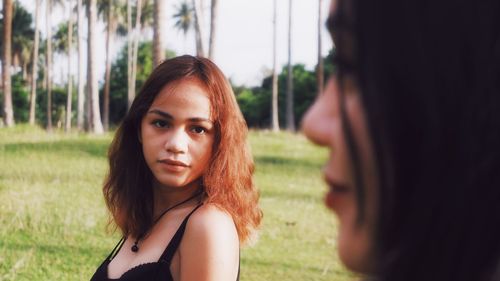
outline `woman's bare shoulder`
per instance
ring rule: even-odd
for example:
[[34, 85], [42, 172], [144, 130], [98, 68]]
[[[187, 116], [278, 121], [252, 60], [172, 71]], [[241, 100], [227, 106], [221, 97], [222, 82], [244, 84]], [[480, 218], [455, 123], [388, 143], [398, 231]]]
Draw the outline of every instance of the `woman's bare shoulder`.
[[[230, 214], [225, 211], [214, 204], [206, 203], [200, 207], [193, 213], [188, 222], [186, 230], [192, 235], [196, 236], [200, 235], [204, 236], [209, 235], [207, 236], [215, 235], [219, 237], [224, 236], [227, 238], [237, 238], [236, 228], [233, 220]], [[236, 237], [230, 237], [235, 235]]]
[[[235, 280], [238, 271], [239, 257], [239, 241], [237, 231], [232, 218], [227, 212], [211, 204], [204, 204], [192, 214], [187, 224], [185, 233], [180, 246], [181, 268], [181, 273], [185, 280]], [[182, 264], [186, 264], [190, 266], [183, 267]]]

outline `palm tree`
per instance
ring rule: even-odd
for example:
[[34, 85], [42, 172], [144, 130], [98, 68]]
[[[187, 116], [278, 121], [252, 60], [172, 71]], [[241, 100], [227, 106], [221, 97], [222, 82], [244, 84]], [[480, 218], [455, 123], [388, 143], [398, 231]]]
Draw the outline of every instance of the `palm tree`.
[[139, 38], [141, 26], [142, 1], [143, 0], [137, 0], [136, 12], [135, 19], [135, 26], [133, 34], [134, 35], [133, 39], [132, 52], [132, 65], [130, 80], [130, 86], [131, 94], [129, 97], [129, 108], [135, 96], [135, 92], [137, 69], [137, 58], [138, 52]]
[[128, 108], [130, 108], [135, 95], [135, 85], [132, 85], [132, 68], [133, 64], [132, 62], [133, 58], [132, 54], [133, 54], [132, 48], [133, 44], [132, 45], [133, 40], [132, 27], [132, 0], [127, 0], [127, 67], [128, 89], [127, 100]]
[[180, 5], [176, 7], [177, 13], [172, 16], [176, 19], [177, 19], [175, 23], [175, 27], [183, 32], [184, 36], [184, 40], [186, 39], [186, 35], [189, 30], [193, 25], [193, 19], [192, 10], [188, 3], [184, 2]]
[[291, 47], [292, 39], [291, 41], [292, 35], [292, 4], [293, 0], [289, 0], [289, 6], [288, 29], [288, 62], [287, 71], [286, 104], [286, 114], [287, 130], [291, 131], [295, 131], [294, 109], [293, 98], [293, 72], [291, 60], [291, 51], [292, 51]]
[[2, 66], [2, 76], [4, 101], [4, 117], [3, 115], [5, 125], [8, 127], [14, 126], [13, 107], [12, 102], [11, 79], [11, 75], [10, 71], [11, 65], [12, 23], [12, 19], [13, 5], [12, 0], [3, 0], [3, 39]]
[[214, 48], [216, 36], [217, 13], [218, 0], [211, 0], [211, 13], [210, 30], [209, 45], [208, 56], [210, 60], [213, 60], [214, 54]]
[[103, 129], [100, 115], [99, 102], [99, 97], [97, 79], [97, 73], [95, 68], [96, 64], [96, 53], [97, 49], [95, 48], [96, 36], [96, 25], [97, 17], [96, 4], [96, 0], [90, 0], [87, 7], [88, 19], [88, 62], [87, 66], [88, 84], [87, 88], [88, 96], [90, 107], [90, 114], [89, 118], [90, 124], [89, 128], [91, 132], [98, 134], [103, 133]]
[[322, 35], [321, 37], [322, 32], [321, 32], [323, 27], [322, 16], [322, 0], [319, 0], [318, 15], [318, 62], [316, 72], [317, 70], [316, 76], [317, 74], [317, 85], [318, 93], [322, 93], [323, 91], [324, 79], [324, 68], [322, 54]]
[[32, 21], [32, 17], [30, 13], [23, 8], [20, 4], [16, 2], [13, 6], [12, 25], [11, 49], [12, 61], [13, 66], [17, 67], [21, 67], [23, 80], [27, 80], [28, 66], [30, 62], [31, 56], [31, 50], [33, 47], [33, 43], [32, 39], [34, 35], [34, 31], [31, 27]]
[[[148, 0], [143, 1], [141, 0], [137, 0], [137, 3], [135, 17], [135, 25], [133, 33], [132, 30], [132, 9], [131, 2], [132, 1], [128, 0], [127, 5], [127, 22], [129, 62], [128, 69], [129, 69], [128, 76], [128, 109], [131, 106], [135, 96], [135, 82], [137, 74], [137, 55], [139, 47], [139, 37], [141, 29], [141, 23], [143, 27], [151, 24], [151, 19], [153, 15], [153, 9], [150, 8]], [[142, 11], [143, 7], [145, 11], [143, 18]]]
[[52, 53], [52, 20], [51, 22], [52, 14], [52, 9], [54, 4], [62, 4], [63, 0], [46, 0], [46, 24], [47, 40], [45, 72], [45, 76], [47, 83], [47, 131], [52, 132], [52, 58], [53, 60]]
[[51, 79], [51, 72], [52, 50], [52, 39], [51, 20], [52, 0], [46, 0], [46, 21], [47, 43], [46, 52], [45, 77], [47, 80], [47, 130], [50, 131], [52, 130], [52, 104], [51, 97], [52, 99], [51, 92], [52, 88]]
[[[11, 32], [10, 39], [10, 60], [9, 64], [17, 68], [21, 68], [23, 81], [29, 82], [28, 71], [28, 67], [31, 62], [31, 54], [33, 47], [33, 43], [34, 31], [32, 27], [32, 16], [22, 5], [15, 1], [12, 5], [11, 21], [10, 32]], [[3, 17], [0, 21], [0, 30], [4, 30], [3, 26], [4, 24], [4, 20]], [[3, 49], [3, 40], [0, 40], [0, 49]]]
[[203, 33], [201, 20], [203, 17], [202, 13], [202, 9], [198, 6], [199, 2], [200, 1], [194, 0], [192, 0], [193, 11], [194, 19], [195, 32], [196, 48], [196, 52], [197, 56], [201, 57], [205, 57], [203, 43], [202, 37], [203, 39]]
[[35, 122], [36, 98], [37, 83], [38, 69], [38, 65], [39, 43], [39, 23], [40, 15], [39, 17], [40, 9], [40, 0], [35, 0], [35, 33], [34, 37], [33, 58], [32, 70], [31, 87], [29, 105], [30, 106], [29, 113], [29, 124], [34, 126]]
[[272, 95], [271, 118], [271, 126], [273, 131], [279, 131], [278, 107], [278, 83], [276, 67], [277, 61], [277, 46], [276, 42], [277, 38], [277, 0], [274, 0], [273, 6], [273, 58], [272, 91]]
[[66, 112], [65, 125], [65, 131], [68, 132], [71, 130], [72, 102], [72, 87], [73, 85], [71, 72], [72, 62], [72, 52], [73, 48], [72, 46], [74, 42], [73, 13], [72, 15], [73, 9], [72, 0], [68, 0], [67, 5], [68, 5], [69, 15], [68, 22], [59, 24], [59, 26], [53, 39], [55, 40], [55, 50], [62, 53], [66, 53], [68, 61], [67, 95]]
[[105, 15], [104, 17], [107, 24], [106, 47], [106, 57], [105, 80], [104, 92], [103, 111], [103, 127], [106, 132], [109, 128], [109, 103], [110, 89], [111, 67], [111, 53], [112, 45], [118, 26], [118, 22], [120, 14], [122, 7], [121, 1], [117, 0], [103, 0], [98, 2], [98, 14]]
[[[52, 37], [52, 45], [53, 51], [57, 53], [61, 53], [62, 55], [67, 56], [69, 39], [69, 33], [68, 35], [69, 27], [69, 21], [67, 22], [63, 21], [58, 24]], [[77, 31], [73, 27], [73, 34]], [[67, 0], [70, 1], [72, 0]]]
[[154, 22], [153, 33], [154, 31], [153, 40], [153, 63], [155, 68], [158, 65], [164, 60], [163, 41], [162, 30], [163, 32], [163, 25], [162, 23], [164, 19], [163, 12], [164, 0], [154, 0]]
[[85, 98], [84, 89], [85, 77], [84, 79], [83, 58], [83, 13], [82, 0], [77, 0], [77, 22], [78, 38], [77, 42], [78, 56], [78, 83], [77, 106], [77, 130], [82, 131], [84, 127], [84, 104]]

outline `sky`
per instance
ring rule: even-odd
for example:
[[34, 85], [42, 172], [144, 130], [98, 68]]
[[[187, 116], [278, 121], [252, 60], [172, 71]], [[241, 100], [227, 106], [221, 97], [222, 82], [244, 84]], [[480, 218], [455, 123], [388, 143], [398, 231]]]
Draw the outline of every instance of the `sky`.
[[[270, 74], [272, 68], [273, 34], [272, 18], [273, 14], [273, 0], [219, 0], [218, 18], [214, 58], [215, 62], [235, 85], [258, 86], [266, 75]], [[293, 0], [292, 9], [292, 64], [299, 63], [305, 64], [308, 69], [312, 70], [317, 63], [318, 0]], [[174, 50], [178, 55], [185, 54], [195, 54], [194, 30], [185, 35], [174, 27], [175, 21], [173, 17], [176, 8], [184, 0], [168, 0], [165, 5], [164, 38], [166, 48]], [[277, 0], [277, 55], [278, 71], [287, 63], [288, 55], [288, 22], [289, 0]], [[97, 48], [103, 51], [97, 52], [97, 61], [105, 62], [105, 27], [103, 23], [98, 23]], [[55, 55], [54, 72], [55, 81], [63, 81], [67, 71], [65, 59], [62, 55]], [[208, 45], [209, 19], [210, 13], [210, 1], [204, 0], [204, 37], [205, 50]], [[52, 18], [54, 29], [60, 21], [67, 20], [68, 14], [67, 10], [60, 7], [54, 9]], [[325, 57], [332, 45], [326, 29], [322, 23], [322, 33], [323, 39], [322, 52]], [[34, 0], [19, 0], [30, 13], [34, 11]], [[322, 21], [326, 20], [330, 1], [326, 0], [323, 4], [323, 10]], [[97, 65], [101, 84], [104, 76], [104, 63]], [[112, 53], [116, 54], [123, 45], [123, 40], [117, 40]], [[42, 11], [40, 24], [45, 30], [45, 11]], [[145, 32], [142, 39], [151, 40], [153, 32]], [[75, 67], [71, 72], [77, 73]]]

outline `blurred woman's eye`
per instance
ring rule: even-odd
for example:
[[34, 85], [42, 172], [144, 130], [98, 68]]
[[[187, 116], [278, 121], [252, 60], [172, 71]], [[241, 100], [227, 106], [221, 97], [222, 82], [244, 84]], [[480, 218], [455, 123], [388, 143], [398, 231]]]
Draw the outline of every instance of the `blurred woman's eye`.
[[168, 127], [169, 123], [163, 120], [157, 119], [151, 122], [152, 125], [158, 128], [164, 128]]
[[203, 134], [207, 132], [207, 131], [204, 127], [200, 126], [194, 126], [191, 128], [191, 132], [195, 133], [196, 134]]
[[343, 74], [348, 75], [352, 75], [356, 73], [356, 67], [354, 63], [349, 60], [342, 57], [336, 52], [333, 56], [333, 63], [336, 74], [337, 73], [341, 72]]

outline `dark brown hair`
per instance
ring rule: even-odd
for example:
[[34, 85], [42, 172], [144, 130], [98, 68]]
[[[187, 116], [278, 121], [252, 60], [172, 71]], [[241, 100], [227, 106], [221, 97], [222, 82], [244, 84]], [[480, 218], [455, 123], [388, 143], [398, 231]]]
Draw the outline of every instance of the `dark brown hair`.
[[210, 164], [203, 176], [203, 184], [206, 197], [205, 202], [213, 204], [226, 211], [233, 217], [241, 243], [245, 241], [260, 223], [262, 213], [258, 205], [258, 193], [253, 183], [254, 162], [246, 141], [248, 129], [237, 103], [231, 87], [224, 75], [214, 63], [207, 59], [185, 55], [167, 60], [155, 68], [134, 101], [116, 133], [108, 153], [110, 169], [103, 188], [104, 198], [112, 216], [112, 220], [124, 234], [136, 237], [146, 232], [151, 227], [153, 219], [153, 197], [152, 182], [153, 176], [145, 161], [138, 136], [142, 119], [161, 89], [170, 83], [186, 79], [195, 79], [204, 87], [209, 95], [215, 130], [215, 140]]
[[[377, 220], [372, 242], [375, 248], [376, 280], [389, 281], [437, 280], [444, 281], [500, 280], [500, 166], [500, 2], [496, 0], [469, 1], [461, 0], [383, 0], [379, 1], [359, 0], [339, 0], [337, 13], [345, 12], [338, 22], [330, 21], [331, 29], [342, 28], [346, 31], [336, 44], [339, 57], [337, 66], [340, 77], [353, 76], [359, 84], [361, 97], [379, 171]], [[358, 189], [358, 207], [364, 207], [362, 183]], [[355, 165], [361, 166], [360, 154], [351, 153]], [[356, 150], [356, 141], [346, 133], [348, 143]], [[345, 7], [347, 3], [353, 9], [351, 15]], [[353, 52], [353, 58], [346, 55]]]

